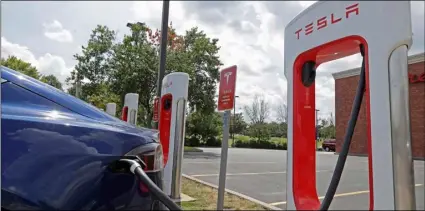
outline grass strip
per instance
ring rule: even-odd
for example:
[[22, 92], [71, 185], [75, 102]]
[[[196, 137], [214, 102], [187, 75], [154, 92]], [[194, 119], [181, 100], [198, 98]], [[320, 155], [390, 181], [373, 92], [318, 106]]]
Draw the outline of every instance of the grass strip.
[[[216, 210], [217, 204], [217, 189], [213, 188], [189, 179], [182, 177], [182, 193], [196, 199], [194, 201], [181, 203], [183, 210]], [[231, 194], [225, 193], [224, 209], [229, 210], [267, 210], [262, 206], [247, 200]]]

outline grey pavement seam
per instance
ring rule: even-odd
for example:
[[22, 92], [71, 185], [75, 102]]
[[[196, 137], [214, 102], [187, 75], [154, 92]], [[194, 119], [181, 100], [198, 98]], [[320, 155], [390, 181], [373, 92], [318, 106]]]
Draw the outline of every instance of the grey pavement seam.
[[[227, 193], [238, 196], [252, 202], [260, 205], [270, 210], [283, 210], [279, 208], [266, 203], [261, 201], [245, 195], [241, 193], [231, 190], [230, 190], [226, 188], [225, 191]], [[182, 176], [193, 181], [206, 185], [215, 189], [218, 189], [218, 186], [204, 181], [190, 176], [185, 174], [182, 174]]]

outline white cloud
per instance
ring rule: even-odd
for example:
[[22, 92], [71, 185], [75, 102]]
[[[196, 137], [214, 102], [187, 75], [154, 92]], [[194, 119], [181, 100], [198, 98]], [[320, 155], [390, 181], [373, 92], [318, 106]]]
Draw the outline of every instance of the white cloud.
[[65, 82], [66, 76], [67, 78], [74, 67], [68, 67], [65, 63], [64, 59], [62, 57], [53, 55], [48, 53], [38, 58], [36, 58], [34, 54], [25, 46], [9, 42], [5, 37], [1, 37], [1, 57], [6, 58], [9, 56], [15, 56], [18, 58], [31, 64], [38, 69], [39, 72], [44, 75], [49, 75], [51, 74], [57, 77], [60, 82], [66, 87]]
[[73, 41], [73, 37], [70, 31], [66, 29], [64, 29], [62, 25], [59, 21], [55, 20], [53, 22], [49, 23], [43, 23], [44, 30], [44, 34], [47, 38], [60, 42], [71, 42]]

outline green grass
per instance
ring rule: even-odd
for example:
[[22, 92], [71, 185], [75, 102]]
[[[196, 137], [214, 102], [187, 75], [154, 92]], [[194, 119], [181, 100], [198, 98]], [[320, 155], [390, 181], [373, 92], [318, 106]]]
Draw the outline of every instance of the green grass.
[[[188, 179], [183, 177], [182, 180], [182, 193], [183, 193], [195, 199], [194, 201], [186, 202], [181, 202], [182, 210], [216, 210], [217, 202], [217, 189], [213, 188], [197, 182]], [[225, 193], [224, 205], [224, 209], [239, 210], [266, 210], [265, 208], [257, 204], [247, 200], [231, 194]]]
[[318, 149], [322, 148], [322, 146], [323, 140], [320, 140], [316, 142], [316, 149]]
[[202, 152], [204, 151], [200, 149], [195, 147], [185, 146], [184, 147], [184, 152]]

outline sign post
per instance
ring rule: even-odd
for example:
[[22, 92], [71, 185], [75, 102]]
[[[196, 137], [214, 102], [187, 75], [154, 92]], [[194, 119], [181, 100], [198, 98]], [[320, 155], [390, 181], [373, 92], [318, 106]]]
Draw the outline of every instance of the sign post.
[[223, 120], [223, 135], [222, 144], [221, 157], [219, 177], [218, 196], [217, 205], [217, 210], [223, 210], [224, 206], [224, 199], [226, 176], [228, 148], [229, 129], [230, 113], [234, 105], [235, 96], [236, 80], [237, 66], [235, 65], [221, 71], [220, 76], [219, 94], [218, 101], [218, 111], [224, 111]]

